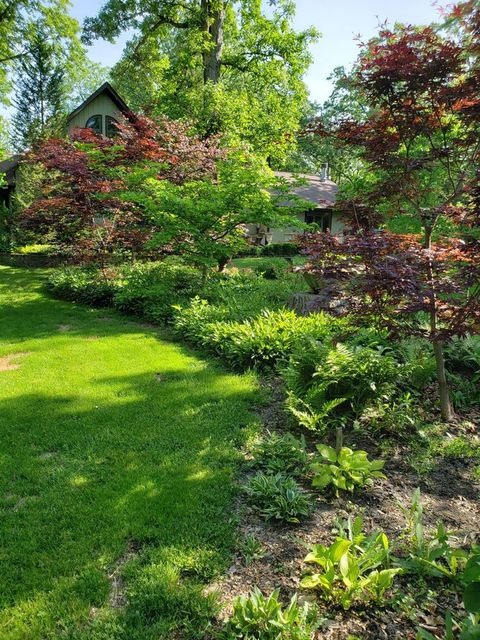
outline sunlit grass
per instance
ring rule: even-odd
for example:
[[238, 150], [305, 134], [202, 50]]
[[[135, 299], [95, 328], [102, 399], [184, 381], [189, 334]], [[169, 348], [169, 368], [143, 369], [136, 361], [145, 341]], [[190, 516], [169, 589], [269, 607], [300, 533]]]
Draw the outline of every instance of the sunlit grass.
[[[162, 340], [155, 329], [135, 324], [107, 310], [99, 311], [47, 299], [42, 291], [43, 272], [0, 267], [0, 357], [18, 353], [18, 369], [0, 371], [0, 638], [24, 640], [50, 638], [123, 640], [171, 638], [173, 630], [184, 628], [189, 639], [200, 635], [214, 608], [213, 599], [202, 596], [203, 585], [224, 570], [234, 543], [234, 481], [242, 444], [255, 428], [250, 408], [259, 397], [255, 376], [228, 374], [180, 346]], [[115, 579], [121, 575], [121, 593], [116, 595]]]

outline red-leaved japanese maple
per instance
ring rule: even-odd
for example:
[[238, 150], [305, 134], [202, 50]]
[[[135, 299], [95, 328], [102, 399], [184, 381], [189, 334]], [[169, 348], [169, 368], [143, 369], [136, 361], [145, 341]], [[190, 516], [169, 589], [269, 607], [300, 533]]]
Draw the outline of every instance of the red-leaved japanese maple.
[[[479, 226], [480, 90], [478, 58], [480, 39], [478, 3], [467, 2], [455, 7], [449, 18], [456, 28], [443, 34], [432, 27], [399, 26], [394, 29], [382, 28], [378, 36], [362, 46], [352, 81], [368, 108], [362, 121], [345, 120], [331, 133], [339, 143], [359, 150], [372, 178], [362, 193], [341, 204], [353, 232], [341, 242], [330, 237], [306, 236], [304, 243], [311, 260], [307, 270], [334, 273], [355, 283], [355, 295], [351, 296], [349, 305], [353, 313], [370, 315], [393, 329], [425, 335], [432, 341], [436, 357], [442, 416], [449, 421], [453, 415], [446, 379], [443, 351], [444, 341], [478, 328], [480, 287]], [[413, 218], [421, 232], [418, 236], [375, 232], [379, 213], [384, 220], [399, 214]], [[424, 330], [416, 320], [416, 314], [422, 311], [428, 314], [429, 326]], [[450, 236], [440, 233], [441, 222], [449, 221]]]
[[146, 117], [132, 114], [117, 125], [118, 134], [113, 140], [96, 134], [90, 129], [75, 129], [70, 139], [49, 139], [28, 155], [29, 162], [42, 164], [46, 170], [41, 196], [21, 214], [21, 224], [50, 239], [65, 253], [78, 262], [96, 261], [104, 267], [111, 253], [120, 252], [124, 255], [140, 252], [152, 234], [150, 212], [145, 204], [144, 187], [150, 177], [179, 185], [193, 179], [213, 179], [216, 172], [216, 160], [223, 155], [216, 138], [202, 140], [189, 134], [187, 125], [164, 119], [156, 122]]

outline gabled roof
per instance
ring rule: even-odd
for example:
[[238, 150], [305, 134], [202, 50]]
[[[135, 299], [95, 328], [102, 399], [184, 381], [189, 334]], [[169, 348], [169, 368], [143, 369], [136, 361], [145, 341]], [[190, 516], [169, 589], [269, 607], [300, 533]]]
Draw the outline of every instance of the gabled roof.
[[17, 154], [0, 162], [0, 176], [5, 178], [7, 184], [11, 186], [15, 184], [15, 171], [19, 164], [22, 158], [22, 154]]
[[328, 208], [334, 205], [338, 189], [338, 185], [330, 180], [323, 180], [319, 175], [296, 174], [285, 172], [276, 171], [275, 174], [278, 178], [282, 178], [289, 182], [293, 182], [300, 177], [306, 184], [293, 187], [291, 192], [297, 196], [316, 204], [318, 208]]
[[129, 107], [111, 85], [107, 82], [105, 82], [78, 107], [67, 116], [67, 122], [69, 121], [86, 107], [91, 102], [96, 98], [103, 93], [107, 94], [121, 112], [126, 113], [130, 111]]

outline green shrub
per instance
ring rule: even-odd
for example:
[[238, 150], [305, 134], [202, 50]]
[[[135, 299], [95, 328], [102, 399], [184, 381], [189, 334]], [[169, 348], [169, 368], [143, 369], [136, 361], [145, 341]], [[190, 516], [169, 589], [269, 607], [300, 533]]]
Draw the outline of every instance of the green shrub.
[[140, 263], [131, 268], [124, 270], [122, 285], [116, 293], [114, 299], [114, 305], [122, 312], [145, 317], [150, 320], [160, 322], [166, 322], [173, 316], [174, 312], [172, 305], [187, 301], [198, 293], [201, 288], [202, 279], [200, 273], [191, 267], [175, 264], [170, 264], [166, 263]]
[[297, 276], [289, 273], [282, 273], [281, 279], [266, 279], [260, 274], [249, 271], [228, 271], [223, 277], [211, 278], [201, 296], [211, 304], [217, 306], [224, 306], [228, 308], [228, 320], [242, 321], [254, 318], [262, 313], [263, 309], [276, 310], [284, 308], [288, 300], [293, 293], [299, 290], [299, 281]]
[[418, 408], [414, 397], [410, 391], [404, 391], [394, 398], [384, 397], [378, 397], [362, 415], [362, 427], [365, 422], [370, 429], [398, 435], [405, 434], [412, 431], [421, 420], [418, 412]]
[[311, 514], [313, 507], [312, 497], [303, 490], [292, 477], [285, 476], [279, 473], [273, 475], [269, 474], [259, 473], [251, 479], [245, 487], [246, 493], [253, 505], [266, 520], [274, 519], [292, 523], [296, 523]]
[[297, 418], [311, 424], [311, 428], [324, 429], [333, 425], [337, 426], [358, 418], [368, 405], [379, 396], [391, 394], [403, 375], [403, 367], [396, 362], [392, 355], [366, 347], [352, 347], [339, 343], [333, 347], [325, 341], [320, 344], [316, 344], [310, 354], [307, 347], [296, 348], [283, 374], [287, 389], [291, 392], [288, 408]]
[[398, 568], [389, 568], [389, 542], [384, 532], [375, 532], [367, 537], [362, 531], [362, 519], [358, 516], [353, 523], [348, 519], [346, 527], [329, 547], [319, 544], [313, 545], [304, 562], [318, 565], [319, 572], [305, 576], [300, 585], [305, 588], [318, 590], [325, 600], [340, 604], [347, 610], [355, 603], [381, 599], [386, 590], [391, 587], [395, 575], [402, 571]]
[[282, 473], [286, 475], [299, 476], [305, 474], [308, 458], [304, 436], [300, 439], [295, 438], [292, 434], [288, 433], [281, 435], [275, 433], [268, 433], [266, 438], [260, 443], [256, 445], [253, 451], [254, 460], [254, 464], [261, 467], [268, 473]]
[[261, 253], [262, 248], [261, 246], [253, 245], [247, 245], [246, 247], [242, 248], [242, 250], [236, 255], [239, 257], [246, 256], [250, 256], [254, 257], [260, 255]]
[[286, 242], [284, 243], [272, 243], [262, 247], [261, 254], [265, 256], [294, 256], [298, 255], [300, 251], [299, 246], [295, 243], [290, 243]]
[[113, 304], [114, 295], [119, 286], [118, 280], [112, 276], [108, 278], [100, 274], [98, 270], [94, 269], [84, 269], [76, 267], [69, 267], [54, 271], [47, 281], [47, 288], [52, 294], [61, 299], [78, 302], [89, 305], [96, 306], [109, 306]]
[[224, 640], [311, 640], [313, 628], [309, 605], [299, 606], [295, 595], [291, 600], [287, 607], [283, 608], [279, 598], [279, 590], [274, 591], [269, 597], [264, 596], [259, 589], [255, 588], [248, 597], [242, 596], [236, 599], [233, 606], [233, 612], [220, 636]]
[[228, 309], [224, 306], [215, 306], [211, 305], [205, 300], [196, 297], [192, 299], [187, 307], [183, 307], [179, 305], [173, 305], [174, 311], [173, 325], [176, 332], [188, 341], [193, 344], [207, 345], [210, 333], [209, 328], [211, 323], [228, 318]]
[[[312, 336], [317, 339], [328, 339], [333, 331], [337, 321], [324, 314], [313, 314], [307, 317], [297, 316], [294, 311], [287, 310], [273, 311], [267, 310], [255, 318], [244, 322], [222, 321], [209, 322], [207, 327], [202, 328], [200, 337], [196, 342], [225, 359], [231, 367], [245, 369], [251, 367], [273, 367], [278, 361], [287, 357], [297, 341]], [[181, 324], [186, 324], [184, 319]], [[182, 309], [182, 315], [186, 310]]]
[[321, 444], [316, 447], [320, 455], [320, 460], [313, 463], [310, 467], [314, 473], [312, 485], [322, 489], [332, 486], [338, 496], [339, 489], [352, 492], [357, 487], [373, 484], [373, 479], [387, 477], [380, 471], [384, 466], [384, 460], [368, 460], [368, 454], [364, 451], [342, 447], [338, 454], [334, 448]]

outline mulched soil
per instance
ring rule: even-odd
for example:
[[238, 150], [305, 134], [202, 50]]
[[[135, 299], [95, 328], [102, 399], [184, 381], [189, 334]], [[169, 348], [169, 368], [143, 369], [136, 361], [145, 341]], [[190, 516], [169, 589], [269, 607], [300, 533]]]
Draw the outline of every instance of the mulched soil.
[[[314, 598], [312, 592], [302, 591], [299, 584], [307, 566], [303, 562], [308, 546], [314, 543], [330, 544], [333, 540], [335, 520], [363, 514], [365, 531], [383, 529], [393, 543], [405, 528], [405, 517], [399, 505], [409, 506], [416, 486], [421, 488], [425, 527], [434, 527], [438, 520], [443, 520], [448, 530], [455, 531], [460, 546], [480, 543], [480, 487], [472, 477], [472, 459], [439, 457], [430, 473], [419, 475], [407, 462], [411, 452], [407, 445], [398, 444], [388, 457], [382, 456], [378, 443], [371, 437], [360, 438], [356, 432], [346, 439], [346, 444], [367, 450], [370, 458], [381, 457], [386, 458], [385, 473], [388, 479], [377, 481], [375, 485], [348, 496], [332, 500], [317, 493], [315, 512], [309, 520], [295, 526], [284, 526], [262, 521], [241, 498], [238, 506], [240, 521], [239, 540], [252, 533], [261, 544], [265, 555], [247, 565], [240, 551], [225, 577], [209, 588], [221, 593], [222, 619], [228, 617], [234, 598], [247, 593], [256, 585], [266, 594], [278, 588], [285, 602], [297, 591], [300, 601]], [[445, 611], [459, 612], [462, 606], [460, 596], [445, 583], [434, 579], [412, 583], [412, 577], [398, 576], [394, 596], [411, 594], [411, 599], [402, 608], [390, 602], [343, 611], [317, 602], [326, 620], [314, 638], [325, 640], [346, 640], [350, 635], [366, 640], [414, 640], [419, 624], [441, 637]], [[273, 402], [260, 411], [267, 429], [281, 431], [287, 428], [283, 402], [283, 392], [277, 380], [266, 383], [272, 388]], [[468, 419], [449, 428], [450, 433], [470, 431], [480, 435], [480, 419], [473, 412]]]

